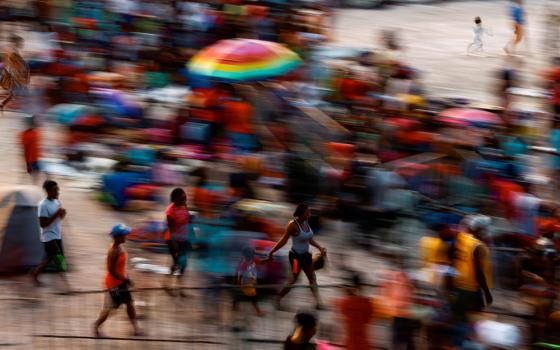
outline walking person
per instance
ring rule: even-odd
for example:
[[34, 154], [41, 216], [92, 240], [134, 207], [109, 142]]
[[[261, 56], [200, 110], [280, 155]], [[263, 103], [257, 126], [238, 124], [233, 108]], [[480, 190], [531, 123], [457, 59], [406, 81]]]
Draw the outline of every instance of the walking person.
[[490, 252], [486, 244], [482, 242], [482, 236], [490, 222], [490, 218], [483, 215], [469, 215], [461, 223], [462, 229], [456, 236], [455, 241], [451, 249], [452, 263], [456, 274], [452, 281], [451, 310], [454, 316], [456, 328], [455, 333], [455, 342], [458, 346], [469, 337], [469, 317], [471, 313], [480, 311], [486, 306], [492, 304], [493, 298], [490, 289], [492, 285], [492, 272]]
[[[190, 216], [187, 204], [187, 196], [184, 190], [180, 188], [176, 188], [171, 192], [170, 199], [171, 203], [165, 211], [168, 228], [164, 234], [164, 238], [167, 244], [172, 260], [170, 272], [171, 279], [176, 273], [178, 284], [186, 269], [187, 263], [188, 237]], [[171, 283], [165, 287], [171, 289]], [[184, 296], [182, 290], [179, 295]]]
[[525, 31], [525, 11], [523, 7], [522, 0], [514, 0], [510, 10], [512, 20], [513, 24], [513, 37], [509, 43], [504, 47], [504, 51], [509, 55], [515, 54], [518, 44], [524, 39]]
[[29, 123], [28, 127], [20, 134], [20, 138], [23, 150], [27, 173], [31, 176], [34, 184], [36, 183], [40, 170], [39, 162], [40, 156], [40, 139], [41, 135], [39, 130], [36, 124], [36, 119], [34, 116], [30, 118], [29, 117], [27, 122]]
[[137, 321], [133, 298], [129, 288], [133, 285], [127, 274], [127, 264], [128, 254], [123, 246], [126, 240], [126, 236], [131, 232], [130, 228], [122, 224], [118, 224], [113, 227], [110, 234], [113, 238], [113, 242], [109, 249], [106, 262], [107, 270], [104, 281], [105, 287], [108, 292], [105, 297], [103, 308], [98, 318], [94, 324], [94, 330], [95, 336], [100, 337], [102, 336], [99, 329], [103, 323], [107, 320], [113, 310], [118, 309], [122, 304], [126, 305], [128, 316], [134, 330], [134, 335], [137, 336], [141, 335]]
[[477, 16], [474, 20], [475, 25], [473, 29], [474, 34], [473, 41], [468, 45], [467, 50], [467, 56], [474, 52], [481, 53], [483, 52], [483, 43], [482, 38], [484, 34], [491, 36], [491, 33], [487, 29], [482, 26], [482, 22], [481, 18]]
[[308, 247], [312, 245], [318, 249], [324, 256], [327, 250], [317, 243], [313, 237], [314, 233], [308, 223], [311, 213], [308, 205], [304, 203], [300, 203], [296, 208], [293, 215], [294, 219], [289, 222], [282, 237], [268, 254], [268, 259], [272, 259], [274, 253], [283, 247], [291, 237], [292, 243], [292, 247], [289, 253], [289, 259], [291, 267], [291, 273], [286, 286], [281, 291], [276, 301], [276, 305], [277, 309], [281, 309], [281, 299], [289, 292], [296, 281], [301, 271], [303, 271], [309, 280], [310, 287], [316, 303], [316, 308], [319, 310], [324, 308], [321, 303], [311, 254]]
[[368, 335], [370, 323], [374, 320], [374, 310], [372, 298], [362, 295], [361, 291], [363, 283], [360, 273], [352, 273], [351, 280], [346, 289], [347, 295], [337, 301], [337, 307], [343, 319], [345, 330], [345, 345], [347, 350], [363, 350], [372, 348], [372, 343]]
[[[66, 209], [63, 208], [59, 200], [59, 196], [60, 192], [58, 184], [54, 181], [50, 180], [46, 180], [42, 187], [48, 196], [40, 202], [38, 208], [38, 216], [41, 234], [40, 238], [44, 245], [46, 255], [44, 259], [32, 273], [32, 278], [36, 285], [40, 285], [38, 277], [52, 261], [59, 272], [64, 272], [68, 269], [63, 250], [62, 239], [62, 232], [61, 225], [67, 214]], [[69, 291], [69, 285], [65, 275], [61, 274], [62, 281], [65, 285], [67, 291]]]
[[0, 81], [0, 85], [3, 89], [7, 90], [8, 94], [0, 104], [0, 111], [3, 112], [4, 108], [8, 103], [20, 89], [26, 88], [30, 80], [30, 73], [28, 65], [20, 54], [20, 50], [23, 46], [23, 38], [13, 35], [10, 39], [11, 46], [8, 49], [4, 56], [4, 67], [1, 73]]

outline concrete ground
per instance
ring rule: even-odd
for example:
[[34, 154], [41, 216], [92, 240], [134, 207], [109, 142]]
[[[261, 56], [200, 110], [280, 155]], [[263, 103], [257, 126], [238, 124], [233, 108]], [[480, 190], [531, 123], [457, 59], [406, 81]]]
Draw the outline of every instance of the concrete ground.
[[[485, 103], [494, 103], [494, 72], [505, 64], [517, 64], [523, 72], [523, 86], [534, 87], [539, 85], [538, 73], [544, 66], [551, 53], [543, 42], [544, 1], [527, 1], [529, 25], [528, 30], [530, 53], [525, 52], [512, 63], [503, 56], [502, 48], [511, 36], [506, 1], [455, 1], [429, 5], [394, 6], [378, 10], [339, 10], [334, 41], [341, 46], [378, 47], [377, 35], [381, 29], [398, 29], [405, 48], [403, 55], [407, 62], [421, 71], [423, 85], [432, 95], [469, 97]], [[290, 331], [292, 314], [273, 311], [269, 303], [263, 305], [268, 314], [263, 320], [251, 318], [252, 332], [236, 335], [229, 332], [231, 314], [222, 312], [222, 318], [207, 318], [218, 304], [203, 291], [194, 291], [192, 298], [175, 299], [159, 292], [140, 293], [137, 298], [147, 333], [146, 339], [185, 339], [192, 336], [222, 343], [218, 345], [178, 343], [91, 340], [91, 324], [102, 304], [102, 295], [57, 296], [51, 293], [58, 291], [56, 275], [41, 276], [46, 286], [39, 289], [32, 288], [26, 276], [15, 278], [0, 286], [0, 296], [39, 299], [41, 302], [0, 300], [7, 310], [14, 310], [14, 317], [3, 320], [0, 331], [7, 343], [13, 343], [15, 348], [66, 348], [93, 349], [138, 346], [142, 348], [217, 348], [260, 349], [281, 347], [238, 341], [245, 336], [282, 340]], [[163, 205], [152, 213], [125, 213], [109, 210], [94, 199], [92, 193], [81, 190], [73, 180], [59, 178], [62, 190], [61, 199], [69, 214], [63, 229], [72, 270], [68, 273], [72, 287], [79, 290], [100, 289], [105, 267], [105, 252], [110, 241], [107, 232], [114, 223], [121, 222], [133, 224], [149, 215], [162, 216]], [[328, 247], [333, 261], [330, 268], [317, 274], [321, 284], [341, 281], [337, 263], [345, 256], [345, 265], [368, 272], [368, 279], [374, 280], [374, 272], [384, 266], [383, 260], [362, 251], [351, 251], [347, 244], [351, 228], [332, 222], [326, 235], [317, 238]], [[17, 135], [22, 128], [21, 115], [6, 113], [0, 120], [0, 185], [30, 183], [24, 172]], [[493, 30], [493, 37], [485, 37], [485, 47], [490, 57], [467, 57], [464, 50], [472, 37], [472, 18], [482, 16], [485, 25]], [[325, 325], [321, 334], [325, 338], [340, 342], [340, 329], [332, 311], [327, 311], [321, 315]], [[107, 324], [106, 333], [112, 336], [129, 337], [123, 310]], [[162, 276], [132, 271], [132, 277], [139, 287], [156, 287], [162, 284]], [[311, 299], [307, 290], [295, 290], [289, 302], [294, 310], [308, 306]], [[45, 146], [49, 151], [61, 143], [61, 134], [53, 124], [46, 128]], [[412, 252], [417, 238], [422, 235], [421, 226], [405, 224], [400, 231], [407, 230], [406, 240]], [[144, 257], [160, 264], [167, 264], [167, 257], [138, 250], [131, 246], [131, 257]], [[387, 340], [387, 329], [378, 325], [371, 328], [379, 345]], [[68, 335], [82, 337], [65, 340], [49, 338], [30, 338], [29, 334], [42, 335]], [[206, 282], [203, 276], [191, 274], [185, 283], [192, 286]], [[331, 289], [324, 293], [326, 302], [331, 303], [342, 291]], [[512, 297], [502, 299], [505, 307], [518, 308]], [[224, 302], [221, 309], [229, 310], [229, 306]]]

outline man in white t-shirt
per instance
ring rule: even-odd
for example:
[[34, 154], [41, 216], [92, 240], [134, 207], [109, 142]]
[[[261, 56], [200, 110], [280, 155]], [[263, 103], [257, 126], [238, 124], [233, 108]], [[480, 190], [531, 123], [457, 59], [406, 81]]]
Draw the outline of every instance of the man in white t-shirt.
[[[63, 252], [61, 226], [61, 221], [66, 217], [66, 210], [61, 205], [59, 199], [59, 188], [57, 182], [50, 180], [46, 180], [42, 187], [48, 196], [40, 202], [38, 208], [38, 216], [40, 227], [40, 239], [43, 243], [45, 248], [45, 258], [37, 268], [32, 272], [32, 276], [35, 283], [39, 285], [38, 275], [53, 261], [59, 271], [65, 272], [67, 267]], [[66, 279], [63, 275], [63, 282], [68, 286]]]

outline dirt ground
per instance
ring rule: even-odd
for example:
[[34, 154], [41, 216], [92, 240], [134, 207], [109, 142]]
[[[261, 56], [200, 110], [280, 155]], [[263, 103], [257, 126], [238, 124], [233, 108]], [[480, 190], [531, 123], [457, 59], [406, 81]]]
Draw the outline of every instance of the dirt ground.
[[[397, 29], [405, 47], [403, 56], [408, 63], [421, 71], [422, 82], [430, 94], [439, 96], [468, 97], [486, 103], [494, 103], [493, 87], [496, 70], [507, 64], [516, 64], [523, 71], [523, 86], [528, 87], [539, 87], [538, 73], [552, 53], [544, 41], [544, 1], [527, 1], [529, 52], [525, 51], [512, 63], [504, 57], [502, 48], [511, 36], [506, 1], [454, 1], [430, 5], [394, 6], [378, 10], [339, 10], [335, 34], [336, 45], [374, 48], [378, 46], [377, 34], [383, 29]], [[7, 343], [15, 343], [14, 348], [52, 348], [56, 347], [93, 349], [137, 346], [138, 342], [92, 340], [88, 338], [74, 338], [63, 343], [49, 338], [28, 338], [29, 334], [44, 335], [71, 335], [85, 337], [91, 336], [91, 325], [102, 303], [102, 295], [52, 296], [58, 289], [56, 275], [41, 276], [46, 286], [39, 289], [32, 288], [27, 277], [23, 276], [10, 279], [0, 286], [0, 297], [22, 297], [42, 300], [38, 303], [31, 301], [0, 301], [15, 313], [13, 318], [2, 322], [11, 325], [1, 332]], [[58, 178], [61, 185], [61, 200], [68, 211], [68, 217], [62, 229], [72, 269], [69, 274], [71, 286], [77, 290], [100, 290], [105, 267], [104, 258], [110, 240], [106, 232], [117, 222], [132, 224], [148, 216], [161, 217], [163, 205], [148, 213], [126, 213], [109, 210], [93, 198], [93, 193], [80, 189], [72, 179]], [[227, 327], [232, 325], [229, 320], [208, 320], [202, 322], [194, 316], [209, 315], [217, 304], [208, 302], [207, 292], [197, 291], [191, 299], [179, 300], [163, 295], [138, 295], [140, 312], [150, 312], [147, 338], [182, 338], [195, 336], [219, 341], [223, 344], [196, 345], [184, 343], [142, 342], [140, 348], [216, 348], [263, 349], [258, 343], [235, 343], [241, 336], [232, 336]], [[0, 185], [31, 183], [24, 172], [17, 135], [22, 128], [21, 115], [6, 112], [0, 119]], [[383, 261], [364, 252], [349, 252], [346, 247], [348, 227], [332, 222], [324, 236], [319, 238], [334, 256], [345, 254], [345, 265], [368, 271], [383, 267]], [[264, 308], [270, 314], [262, 320], [252, 321], [261, 337], [283, 339], [291, 328], [291, 313], [278, 314], [267, 303]], [[493, 31], [493, 36], [484, 38], [488, 57], [467, 57], [464, 50], [472, 38], [472, 21], [475, 16], [481, 16], [486, 26]], [[133, 272], [132, 276], [142, 288], [160, 286], [163, 278], [159, 275]], [[129, 336], [123, 310], [121, 315], [107, 325], [107, 333], [113, 336]], [[56, 148], [62, 136], [54, 125], [47, 125], [45, 139], [47, 155]], [[310, 300], [308, 290], [297, 290], [292, 300], [294, 310], [306, 307]], [[131, 257], [147, 257], [156, 263], [167, 264], [167, 257], [137, 250], [131, 247]], [[339, 282], [340, 275], [335, 267], [319, 274], [319, 283]], [[325, 333], [340, 334], [331, 311], [325, 315]], [[371, 328], [380, 344], [388, 337], [383, 327], [377, 326]], [[187, 284], [193, 286], [205, 282], [204, 277], [193, 274], [187, 278]], [[402, 227], [409, 230], [408, 240], [413, 243], [423, 232]], [[341, 292], [337, 290], [327, 290], [324, 298], [329, 302]], [[506, 307], [518, 307], [506, 301]], [[537, 104], [542, 101], [530, 101]]]

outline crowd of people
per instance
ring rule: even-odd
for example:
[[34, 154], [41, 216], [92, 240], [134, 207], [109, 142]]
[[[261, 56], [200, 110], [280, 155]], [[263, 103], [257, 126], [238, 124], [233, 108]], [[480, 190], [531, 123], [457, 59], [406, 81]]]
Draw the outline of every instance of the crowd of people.
[[[284, 2], [115, 0], [105, 1], [36, 2], [34, 16], [23, 16], [7, 7], [2, 12], [5, 22], [24, 23], [44, 46], [24, 51], [24, 32], [10, 35], [0, 85], [8, 92], [0, 107], [28, 112], [21, 138], [26, 169], [35, 185], [44, 174], [46, 198], [39, 204], [38, 222], [47, 257], [31, 274], [36, 285], [43, 270], [52, 263], [61, 273], [67, 270], [60, 227], [67, 214], [59, 199], [59, 185], [51, 179], [53, 165], [43, 160], [42, 128], [53, 120], [61, 124], [67, 141], [59, 147], [64, 165], [88, 173], [91, 159], [110, 158], [111, 166], [98, 176], [99, 199], [114, 210], [132, 209], [137, 201], [149, 202], [151, 210], [167, 203], [159, 224], [151, 231], [118, 223], [109, 233], [113, 241], [106, 256], [106, 300], [94, 327], [96, 336], [112, 311], [124, 304], [136, 335], [142, 335], [134, 308], [132, 283], [128, 275], [125, 242], [157, 244], [170, 254], [169, 275], [162, 287], [170, 294], [182, 294], [191, 250], [213, 250], [232, 236], [234, 251], [215, 250], [219, 254], [238, 259], [229, 280], [235, 313], [240, 302], [250, 302], [257, 316], [263, 317], [261, 281], [270, 280], [282, 287], [275, 291], [275, 309], [285, 310], [285, 298], [303, 272], [307, 277], [317, 313], [297, 313], [295, 331], [285, 339], [285, 349], [310, 349], [323, 309], [335, 308], [343, 317], [347, 349], [370, 349], [375, 343], [368, 335], [368, 325], [378, 318], [391, 320], [392, 349], [415, 349], [421, 325], [431, 349], [479, 349], [477, 329], [497, 326], [480, 319], [480, 312], [495, 302], [494, 287], [511, 288], [531, 298], [530, 342], [555, 341], [555, 267], [560, 227], [560, 211], [553, 199], [558, 181], [560, 62], [555, 59], [542, 77], [551, 100], [545, 113], [516, 109], [512, 92], [520, 84], [515, 64], [499, 70], [500, 84], [496, 90], [499, 106], [481, 106], [462, 98], [431, 99], [418, 71], [403, 60], [401, 41], [396, 31], [382, 31], [378, 51], [329, 49], [333, 9], [312, 3], [295, 6]], [[205, 47], [240, 38], [277, 43], [299, 55], [292, 71], [260, 80], [230, 80], [195, 74], [185, 65]], [[341, 221], [350, 229], [344, 237], [352, 249], [364, 249], [386, 257], [388, 267], [381, 274], [375, 295], [365, 293], [368, 277], [358, 271], [346, 271], [345, 295], [334, 303], [321, 298], [315, 272], [325, 265], [327, 250], [317, 237], [326, 221]], [[412, 240], [393, 228], [406, 217], [416, 219], [430, 234], [416, 242], [417, 252], [386, 252], [391, 244], [402, 245]], [[521, 1], [513, 1], [514, 39], [504, 50], [511, 54], [523, 38], [525, 17]], [[279, 214], [264, 210], [275, 202], [297, 205], [288, 223], [278, 222]], [[473, 49], [482, 50], [483, 21], [476, 17]], [[485, 340], [487, 345], [516, 348], [502, 339]], [[498, 251], [516, 252], [507, 267]], [[248, 239], [235, 232], [259, 233]], [[543, 148], [543, 129], [551, 136]], [[281, 253], [287, 244], [291, 246], [285, 258]], [[278, 199], [266, 198], [272, 190]]]

